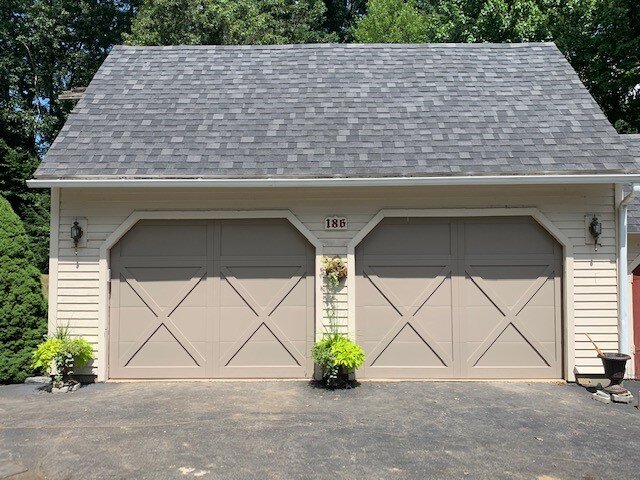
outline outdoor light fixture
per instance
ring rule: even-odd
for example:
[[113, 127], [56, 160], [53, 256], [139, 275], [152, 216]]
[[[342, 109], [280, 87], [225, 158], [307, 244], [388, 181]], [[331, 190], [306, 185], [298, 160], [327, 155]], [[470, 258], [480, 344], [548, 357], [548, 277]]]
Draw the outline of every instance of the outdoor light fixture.
[[77, 220], [75, 220], [71, 228], [71, 233], [70, 235], [74, 243], [75, 252], [76, 256], [78, 252], [78, 246], [79, 242], [83, 235], [83, 230], [80, 226]]
[[597, 252], [598, 246], [599, 238], [602, 232], [602, 225], [598, 218], [594, 215], [589, 225], [589, 231], [594, 239], [595, 249]]

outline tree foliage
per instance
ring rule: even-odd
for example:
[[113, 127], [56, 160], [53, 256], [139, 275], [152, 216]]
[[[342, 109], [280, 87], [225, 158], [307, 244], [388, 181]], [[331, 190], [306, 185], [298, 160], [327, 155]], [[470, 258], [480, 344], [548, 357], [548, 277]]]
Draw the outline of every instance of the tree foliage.
[[324, 28], [326, 8], [322, 0], [145, 0], [133, 23], [130, 34], [124, 34], [125, 42], [134, 45], [225, 44], [274, 44], [297, 43], [317, 43], [337, 40], [337, 35], [328, 33]]
[[32, 352], [42, 338], [46, 328], [46, 309], [41, 287], [39, 270], [33, 265], [33, 256], [29, 247], [29, 239], [19, 218], [13, 211], [8, 201], [0, 196], [0, 383], [21, 382], [31, 371], [31, 362]]
[[367, 43], [422, 43], [426, 40], [427, 26], [427, 17], [425, 13], [419, 10], [415, 0], [369, 0], [367, 7], [367, 15], [357, 22], [354, 31], [354, 38], [356, 42]]
[[29, 240], [29, 246], [34, 256], [34, 263], [41, 271], [45, 270], [48, 258], [49, 208], [49, 196], [37, 190], [29, 189], [25, 183], [30, 178], [40, 162], [36, 154], [27, 152], [22, 148], [13, 149], [2, 139], [0, 139], [0, 195], [7, 199], [15, 211], [23, 221]]

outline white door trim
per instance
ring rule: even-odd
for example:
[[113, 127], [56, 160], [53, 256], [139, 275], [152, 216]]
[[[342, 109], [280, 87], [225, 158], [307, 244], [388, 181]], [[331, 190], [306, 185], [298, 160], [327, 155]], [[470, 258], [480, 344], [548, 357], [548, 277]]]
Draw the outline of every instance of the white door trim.
[[323, 246], [320, 240], [289, 210], [260, 210], [232, 211], [228, 210], [214, 211], [148, 211], [140, 210], [134, 212], [122, 222], [114, 232], [110, 234], [100, 247], [99, 260], [99, 301], [98, 324], [98, 349], [99, 353], [97, 365], [97, 381], [104, 381], [109, 378], [108, 365], [108, 347], [109, 305], [108, 293], [110, 276], [109, 267], [110, 250], [138, 221], [151, 219], [168, 220], [211, 220], [234, 219], [286, 219], [315, 247], [315, 317], [316, 333], [321, 330], [323, 306], [322, 287], [322, 280], [319, 275], [323, 253]]
[[358, 244], [386, 217], [475, 217], [528, 216], [534, 219], [560, 243], [563, 248], [563, 287], [562, 291], [563, 309], [563, 352], [564, 378], [569, 381], [575, 381], [575, 340], [574, 335], [575, 325], [573, 300], [574, 282], [574, 268], [573, 245], [569, 238], [547, 217], [536, 208], [487, 208], [471, 209], [384, 209], [379, 211], [354, 237], [347, 246], [347, 263], [348, 269], [347, 278], [348, 326], [350, 336], [355, 337], [356, 326], [355, 277], [355, 250]]

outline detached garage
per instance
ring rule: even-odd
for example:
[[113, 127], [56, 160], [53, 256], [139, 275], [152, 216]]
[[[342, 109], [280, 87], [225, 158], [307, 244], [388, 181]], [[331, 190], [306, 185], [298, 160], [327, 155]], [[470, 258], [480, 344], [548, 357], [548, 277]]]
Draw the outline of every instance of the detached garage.
[[[52, 189], [49, 329], [62, 325], [93, 343], [97, 357], [89, 372], [99, 380], [183, 378], [310, 378], [315, 370], [309, 353], [330, 322], [362, 345], [368, 358], [358, 378], [484, 378], [567, 379], [603, 373], [586, 335], [590, 334], [605, 351], [633, 351], [624, 289], [617, 291], [627, 267], [625, 205], [631, 200], [620, 186], [640, 181], [639, 166], [554, 44], [458, 45], [300, 45], [278, 46], [116, 47], [102, 65], [36, 173], [31, 186]], [[349, 274], [336, 291], [328, 289], [321, 267], [324, 256], [343, 258]], [[69, 233], [74, 224], [83, 230], [75, 243]]]

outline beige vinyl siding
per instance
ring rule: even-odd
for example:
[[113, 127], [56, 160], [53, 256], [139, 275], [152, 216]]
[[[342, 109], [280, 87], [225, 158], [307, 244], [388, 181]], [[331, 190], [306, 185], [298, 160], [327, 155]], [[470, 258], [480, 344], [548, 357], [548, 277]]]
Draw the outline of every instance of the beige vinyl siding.
[[[218, 189], [162, 189], [150, 188], [128, 189], [61, 189], [58, 277], [58, 300], [55, 313], [59, 323], [69, 323], [73, 333], [84, 336], [97, 347], [98, 339], [99, 271], [98, 266], [99, 248], [108, 237], [134, 210], [289, 210], [318, 237], [324, 246], [324, 254], [346, 257], [348, 242], [382, 209], [404, 209], [527, 208], [536, 207], [573, 243], [574, 271], [575, 359], [578, 373], [598, 373], [602, 368], [584, 334], [589, 332], [604, 349], [617, 350], [617, 314], [616, 247], [613, 185], [561, 186], [394, 187], [375, 188], [361, 187], [344, 188]], [[584, 215], [595, 212], [603, 223], [602, 245], [596, 253], [592, 244], [586, 242]], [[76, 257], [68, 232], [75, 217], [87, 217], [87, 246], [79, 249]], [[333, 215], [347, 216], [348, 231], [324, 231], [323, 218]], [[335, 296], [336, 315], [346, 326], [347, 306], [346, 285]]]

